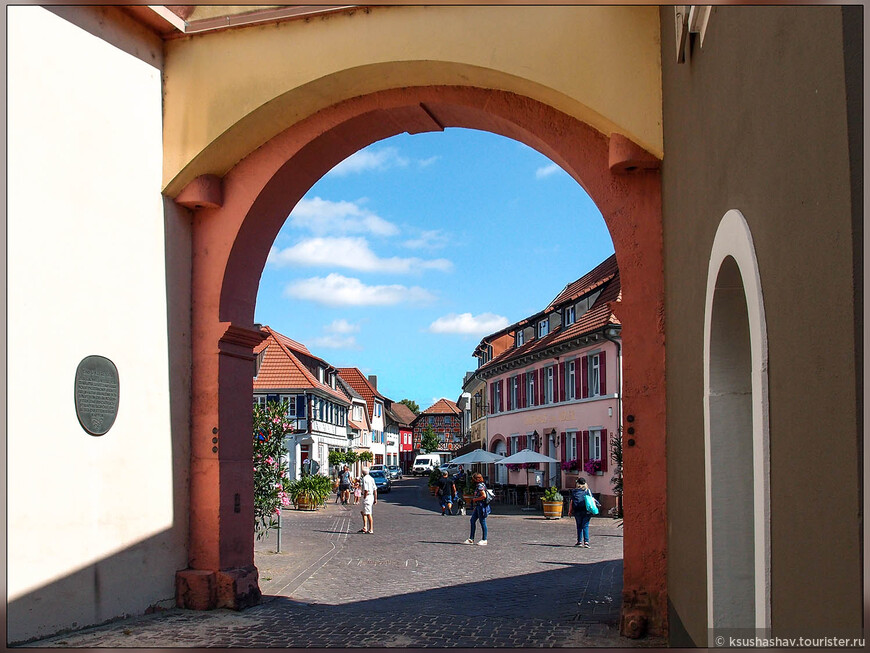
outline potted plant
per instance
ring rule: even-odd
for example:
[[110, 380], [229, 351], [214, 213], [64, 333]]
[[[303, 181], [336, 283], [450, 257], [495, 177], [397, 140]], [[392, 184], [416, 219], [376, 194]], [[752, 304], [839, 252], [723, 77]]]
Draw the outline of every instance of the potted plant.
[[288, 495], [295, 505], [297, 510], [316, 510], [317, 507], [323, 504], [330, 493], [332, 483], [329, 477], [317, 475], [309, 475], [300, 478], [287, 484], [286, 490]]
[[430, 493], [434, 497], [437, 493], [438, 483], [442, 477], [442, 473], [439, 467], [434, 467], [429, 475], [428, 485]]
[[465, 479], [462, 489], [463, 499], [468, 510], [472, 510], [474, 506], [473, 498], [476, 490], [476, 484], [473, 480], [471, 472], [466, 472]]
[[563, 497], [555, 486], [550, 486], [544, 493], [542, 499], [543, 510], [546, 519], [561, 519], [563, 506]]

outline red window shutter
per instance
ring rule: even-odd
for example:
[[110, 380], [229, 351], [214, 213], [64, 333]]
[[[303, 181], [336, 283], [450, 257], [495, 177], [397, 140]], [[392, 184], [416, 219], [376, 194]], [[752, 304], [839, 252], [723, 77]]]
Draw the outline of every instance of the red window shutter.
[[527, 435], [522, 435], [520, 436], [519, 437], [519, 450], [521, 451], [526, 448], [527, 448]]
[[502, 380], [498, 380], [499, 392], [499, 404], [498, 408], [499, 412], [502, 412], [504, 403], [503, 401], [504, 393], [504, 385]]
[[495, 410], [494, 401], [494, 383], [490, 382], [490, 400], [489, 402], [490, 406], [489, 410], [489, 414], [494, 414]]
[[567, 448], [566, 444], [567, 436], [567, 432], [563, 432], [560, 434], [561, 446], [561, 461], [566, 463]]
[[581, 380], [581, 398], [586, 398], [589, 396], [588, 385], [588, 356], [584, 356], [580, 358], [581, 374], [580, 373]]
[[599, 380], [600, 394], [605, 396], [606, 392], [606, 352], [602, 351], [599, 355]]
[[511, 399], [511, 391], [512, 379], [508, 378], [505, 382], [507, 389], [505, 400], [506, 408], [509, 412], [512, 408]]
[[580, 462], [582, 470], [582, 465], [586, 463], [589, 459], [589, 432], [590, 431], [586, 430], [582, 432], [582, 457]]
[[601, 460], [601, 469], [606, 472], [608, 469], [608, 462], [610, 455], [609, 439], [607, 430], [601, 430], [601, 449], [602, 453]]
[[559, 374], [559, 401], [564, 402], [566, 398], [566, 390], [565, 386], [566, 380], [566, 363], [562, 362], [557, 367]]

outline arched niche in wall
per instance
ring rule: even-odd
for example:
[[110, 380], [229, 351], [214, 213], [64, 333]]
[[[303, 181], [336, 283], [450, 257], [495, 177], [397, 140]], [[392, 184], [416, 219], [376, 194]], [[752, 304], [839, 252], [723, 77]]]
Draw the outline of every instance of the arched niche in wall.
[[705, 313], [704, 376], [707, 590], [708, 622], [713, 640], [716, 628], [770, 628], [769, 434], [767, 369], [768, 351], [764, 308], [758, 264], [748, 223], [738, 210], [730, 210], [723, 217], [714, 240], [708, 271]]

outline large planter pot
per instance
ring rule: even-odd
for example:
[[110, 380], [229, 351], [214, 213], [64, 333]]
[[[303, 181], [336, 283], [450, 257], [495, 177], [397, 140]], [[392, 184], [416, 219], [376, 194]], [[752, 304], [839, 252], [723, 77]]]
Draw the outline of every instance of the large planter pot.
[[562, 515], [563, 501], [542, 501], [544, 515], [546, 519], [561, 519]]
[[313, 511], [317, 509], [317, 502], [313, 500], [306, 495], [302, 495], [297, 497], [295, 501], [295, 506], [297, 510], [306, 510]]

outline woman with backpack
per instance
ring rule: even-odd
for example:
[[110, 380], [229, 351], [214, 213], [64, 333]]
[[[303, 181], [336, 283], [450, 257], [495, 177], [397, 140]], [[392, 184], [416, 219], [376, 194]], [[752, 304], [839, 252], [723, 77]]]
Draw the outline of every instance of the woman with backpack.
[[587, 507], [587, 495], [594, 504], [597, 504], [584, 478], [579, 477], [576, 481], [576, 488], [571, 491], [571, 500], [569, 504], [568, 511], [569, 516], [573, 515], [576, 523], [577, 531], [577, 543], [573, 546], [578, 546], [589, 547], [589, 524], [592, 514], [598, 514], [589, 511]]
[[487, 536], [487, 529], [486, 518], [491, 511], [489, 495], [481, 473], [475, 473], [472, 477], [473, 482], [476, 483], [476, 488], [473, 498], [474, 509], [471, 517], [470, 526], [470, 537], [464, 541], [465, 544], [474, 544], [474, 539], [476, 527], [476, 523], [479, 519], [482, 529], [482, 538], [477, 545], [484, 546], [488, 545]]

